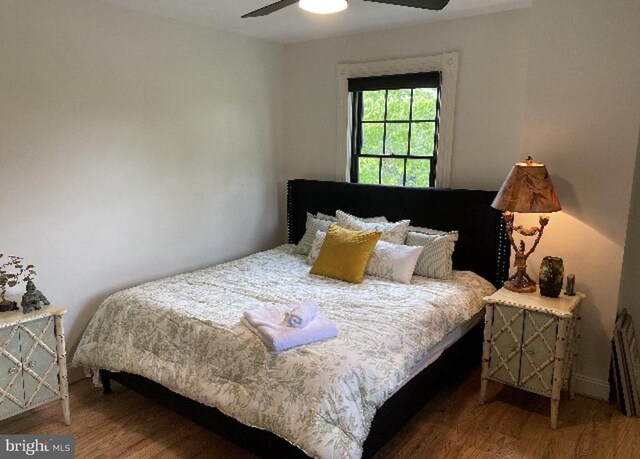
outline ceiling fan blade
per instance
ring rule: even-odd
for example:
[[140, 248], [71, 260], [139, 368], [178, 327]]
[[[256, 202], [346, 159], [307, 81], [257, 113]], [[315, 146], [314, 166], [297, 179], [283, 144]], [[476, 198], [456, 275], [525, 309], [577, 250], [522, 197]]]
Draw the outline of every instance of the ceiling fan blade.
[[293, 4], [298, 2], [298, 0], [282, 0], [251, 12], [242, 16], [242, 18], [253, 17], [259, 17], [268, 15]]
[[441, 10], [448, 4], [450, 0], [364, 0], [367, 1], [402, 6], [412, 7], [416, 8], [434, 10]]

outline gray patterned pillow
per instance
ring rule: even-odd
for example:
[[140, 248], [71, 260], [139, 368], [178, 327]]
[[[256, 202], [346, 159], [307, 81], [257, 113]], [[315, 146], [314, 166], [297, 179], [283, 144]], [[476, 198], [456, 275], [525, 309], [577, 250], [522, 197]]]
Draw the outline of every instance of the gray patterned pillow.
[[364, 222], [351, 215], [339, 210], [336, 213], [339, 226], [352, 230], [363, 231], [381, 231], [382, 233], [380, 240], [396, 244], [404, 244], [408, 231], [410, 220], [404, 220], [394, 223], [384, 223]]
[[439, 279], [450, 279], [452, 276], [452, 256], [458, 236], [457, 232], [440, 235], [414, 232], [409, 232], [406, 239], [406, 245], [413, 246], [422, 246], [423, 250], [416, 265], [414, 273], [421, 276]]

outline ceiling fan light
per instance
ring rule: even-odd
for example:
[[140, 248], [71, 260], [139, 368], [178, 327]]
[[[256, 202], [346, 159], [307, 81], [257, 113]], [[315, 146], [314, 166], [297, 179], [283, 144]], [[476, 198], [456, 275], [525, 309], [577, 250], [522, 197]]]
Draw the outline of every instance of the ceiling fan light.
[[299, 0], [299, 7], [304, 10], [312, 13], [319, 14], [329, 14], [336, 13], [342, 11], [346, 9], [348, 5], [346, 0]]

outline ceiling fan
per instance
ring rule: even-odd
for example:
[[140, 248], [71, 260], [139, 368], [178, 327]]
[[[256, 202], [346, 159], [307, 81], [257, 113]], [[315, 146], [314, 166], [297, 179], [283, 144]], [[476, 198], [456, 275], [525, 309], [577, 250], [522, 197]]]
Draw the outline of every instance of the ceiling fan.
[[[279, 10], [299, 2], [301, 8], [311, 12], [322, 14], [332, 13], [344, 10], [347, 6], [347, 0], [281, 0], [251, 12], [242, 16], [242, 18], [266, 16]], [[363, 0], [374, 2], [393, 5], [411, 7], [422, 9], [437, 10], [441, 10], [448, 4], [450, 0]]]

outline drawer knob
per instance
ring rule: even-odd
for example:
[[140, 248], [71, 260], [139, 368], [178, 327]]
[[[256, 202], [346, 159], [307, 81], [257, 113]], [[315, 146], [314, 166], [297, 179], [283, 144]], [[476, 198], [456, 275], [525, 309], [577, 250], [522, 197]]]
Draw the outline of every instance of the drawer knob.
[[535, 355], [535, 351], [532, 349], [528, 349], [527, 352], [530, 356], [534, 356]]
[[15, 367], [11, 367], [10, 369], [9, 367], [8, 373], [11, 374], [16, 374], [18, 371], [19, 370]]
[[30, 368], [34, 368], [36, 365], [37, 364], [36, 361], [31, 361], [28, 363], [28, 367]]

